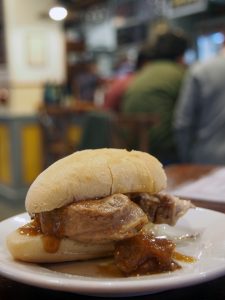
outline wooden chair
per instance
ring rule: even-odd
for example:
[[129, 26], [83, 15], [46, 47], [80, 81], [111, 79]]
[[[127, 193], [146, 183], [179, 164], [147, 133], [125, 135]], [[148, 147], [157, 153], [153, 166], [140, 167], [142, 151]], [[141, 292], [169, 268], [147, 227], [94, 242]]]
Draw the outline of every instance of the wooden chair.
[[74, 119], [79, 116], [83, 115], [90, 111], [94, 110], [93, 104], [82, 102], [76, 101], [74, 105], [69, 106], [50, 105], [48, 106], [44, 105], [40, 107], [39, 112], [39, 123], [42, 131], [43, 147], [44, 166], [45, 168], [57, 160], [70, 154], [75, 151], [75, 145], [71, 144], [71, 140], [68, 133], [71, 128], [74, 124]]
[[147, 113], [138, 113], [134, 114], [117, 114], [112, 117], [111, 139], [112, 147], [117, 148], [121, 148], [132, 149], [132, 141], [136, 140], [136, 150], [148, 152], [150, 144], [149, 137], [149, 131], [150, 127], [157, 125], [160, 121], [158, 116]]

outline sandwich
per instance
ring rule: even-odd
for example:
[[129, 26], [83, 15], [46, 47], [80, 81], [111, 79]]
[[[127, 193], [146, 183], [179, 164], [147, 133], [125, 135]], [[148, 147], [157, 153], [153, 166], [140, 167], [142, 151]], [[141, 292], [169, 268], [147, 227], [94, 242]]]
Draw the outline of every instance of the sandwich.
[[[167, 259], [166, 266], [170, 262], [171, 268], [171, 256], [175, 246], [168, 240], [162, 244], [162, 238], [154, 248], [163, 249], [163, 253], [159, 254], [153, 248], [153, 253], [149, 256], [152, 246], [156, 240], [151, 233], [146, 233], [149, 224], [158, 224], [165, 223], [172, 226], [176, 224], [177, 220], [186, 213], [189, 208], [193, 207], [190, 201], [181, 199], [163, 193], [166, 187], [167, 178], [162, 165], [156, 158], [147, 153], [139, 151], [129, 151], [122, 149], [106, 148], [102, 149], [78, 151], [53, 163], [36, 178], [28, 190], [25, 201], [25, 207], [31, 218], [30, 222], [11, 233], [7, 238], [7, 246], [14, 259], [38, 263], [76, 261], [113, 256], [121, 269], [130, 274], [133, 270], [126, 270], [124, 250], [127, 254], [127, 247], [131, 250], [131, 245], [145, 247], [149, 251], [140, 251], [142, 254], [146, 252], [148, 257], [147, 261], [152, 260], [153, 255], [158, 265], [162, 265], [162, 260]], [[143, 261], [143, 258], [137, 258], [136, 261]], [[133, 269], [138, 269], [136, 264]], [[166, 259], [164, 253], [168, 254]]]

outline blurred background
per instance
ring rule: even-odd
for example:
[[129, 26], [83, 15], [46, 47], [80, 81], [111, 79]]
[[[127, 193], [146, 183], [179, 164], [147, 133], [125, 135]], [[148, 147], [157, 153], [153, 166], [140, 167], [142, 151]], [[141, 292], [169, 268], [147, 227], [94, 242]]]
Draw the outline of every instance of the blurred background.
[[[150, 47], [157, 35], [172, 27], [180, 28], [189, 38], [188, 46], [184, 54], [184, 64], [189, 68], [192, 64], [209, 60], [218, 54], [223, 46], [225, 37], [225, 1], [221, 0], [60, 0], [0, 0], [0, 220], [24, 210], [24, 199], [28, 188], [37, 175], [54, 161], [79, 149], [102, 146], [130, 147], [124, 144], [124, 138], [118, 138], [116, 129], [113, 133], [106, 127], [112, 125], [118, 129], [124, 124], [138, 128], [137, 137], [138, 141], [136, 149], [146, 150], [146, 129], [156, 119], [143, 116], [132, 120], [123, 118], [118, 110], [108, 109], [105, 106], [107, 91], [114, 81], [134, 72], [138, 54], [145, 47]], [[95, 133], [87, 130], [87, 121], [91, 121], [91, 128], [97, 127]], [[106, 110], [111, 117], [104, 115]], [[95, 113], [102, 116], [96, 118]]]

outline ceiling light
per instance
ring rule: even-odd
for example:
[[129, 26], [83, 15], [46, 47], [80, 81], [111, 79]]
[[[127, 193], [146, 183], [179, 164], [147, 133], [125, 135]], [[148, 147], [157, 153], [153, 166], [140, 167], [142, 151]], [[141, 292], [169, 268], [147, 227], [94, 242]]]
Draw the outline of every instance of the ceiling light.
[[64, 17], [65, 19], [68, 13], [67, 9], [66, 9], [63, 7], [54, 7], [49, 10], [49, 14], [50, 18], [56, 21], [60, 21], [64, 19]]

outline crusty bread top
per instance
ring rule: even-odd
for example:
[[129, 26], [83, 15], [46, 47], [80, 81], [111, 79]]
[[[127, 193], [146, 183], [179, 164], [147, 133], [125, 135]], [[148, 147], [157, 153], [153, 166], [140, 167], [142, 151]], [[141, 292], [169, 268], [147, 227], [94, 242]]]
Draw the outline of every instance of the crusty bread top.
[[144, 192], [151, 193], [157, 193], [166, 187], [166, 176], [161, 164], [156, 158], [147, 153], [136, 151], [130, 151], [119, 149], [103, 148], [105, 149], [88, 150], [78, 151], [64, 158], [57, 161], [41, 173], [35, 180], [28, 191], [25, 202], [26, 210], [30, 213], [35, 213], [49, 211], [69, 204], [75, 201], [105, 197], [112, 194], [119, 193]]

